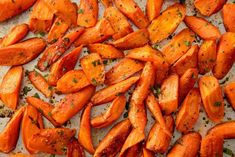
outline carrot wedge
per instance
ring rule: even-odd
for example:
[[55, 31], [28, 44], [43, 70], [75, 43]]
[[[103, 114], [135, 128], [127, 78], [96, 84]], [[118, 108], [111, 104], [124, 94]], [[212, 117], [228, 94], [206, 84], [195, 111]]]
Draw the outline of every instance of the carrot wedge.
[[199, 79], [199, 86], [202, 99], [205, 110], [209, 118], [210, 119], [215, 122], [219, 122], [223, 119], [224, 115], [224, 102], [222, 92], [222, 90], [217, 79], [215, 77], [211, 76], [204, 76]]
[[78, 8], [77, 25], [84, 27], [91, 27], [95, 25], [98, 19], [98, 0], [80, 0], [80, 3]]
[[36, 71], [31, 71], [30, 73], [29, 71], [28, 77], [31, 82], [37, 90], [38, 90], [44, 95], [48, 98], [52, 96], [53, 92], [52, 88], [49, 85], [45, 79], [41, 74]]
[[114, 2], [117, 8], [126, 16], [139, 28], [146, 28], [148, 26], [149, 22], [147, 18], [147, 16], [146, 18], [143, 12], [138, 5], [134, 0], [114, 0]]
[[48, 78], [48, 83], [53, 86], [55, 86], [56, 85], [58, 80], [66, 73], [74, 68], [76, 64], [82, 49], [82, 46], [76, 48], [75, 49], [64, 56], [57, 61], [51, 66], [50, 71]]
[[139, 30], [138, 30], [127, 35], [115, 41], [111, 42], [111, 44], [117, 48], [127, 50], [125, 49], [130, 49], [139, 47], [144, 46], [147, 42], [148, 44], [149, 38], [148, 40], [149, 34], [147, 30], [148, 29], [141, 29]]
[[146, 13], [149, 20], [150, 21], [154, 20], [156, 18], [160, 15], [161, 8], [163, 4], [163, 0], [157, 0], [159, 1], [151, 0], [147, 0], [146, 7]]
[[115, 33], [109, 22], [109, 21], [104, 18], [102, 18], [102, 19], [98, 21], [94, 27], [88, 28], [85, 31], [75, 42], [75, 46], [85, 45], [102, 42], [109, 38], [110, 37]]
[[124, 155], [126, 157], [135, 157], [139, 156], [140, 152], [140, 149], [141, 143], [139, 143], [135, 145], [130, 147], [131, 148], [128, 148]]
[[105, 78], [106, 76], [105, 84], [110, 85], [118, 83], [128, 78], [139, 71], [143, 69], [144, 65], [140, 62], [132, 59], [124, 58], [106, 73]]
[[94, 154], [94, 157], [111, 156], [115, 156], [121, 148], [131, 130], [131, 124], [129, 120], [127, 119], [118, 123], [110, 130], [99, 144]]
[[96, 117], [91, 120], [91, 124], [93, 128], [102, 128], [110, 125], [116, 120], [120, 117], [123, 112], [125, 108], [126, 103], [126, 99], [125, 96], [121, 95], [114, 99], [111, 105], [106, 111], [106, 112]]
[[234, 129], [235, 127], [235, 121], [229, 121], [227, 122], [223, 122], [216, 125], [210, 129], [207, 133], [209, 135], [215, 135], [217, 137], [221, 137], [225, 139], [234, 139], [235, 137]]
[[29, 28], [27, 24], [19, 24], [21, 25], [17, 25], [13, 27], [7, 35], [3, 37], [1, 42], [0, 47], [6, 47], [10, 45], [12, 45], [16, 43], [22, 39], [28, 34]]
[[163, 82], [161, 86], [161, 94], [159, 96], [159, 102], [161, 109], [164, 113], [168, 115], [169, 114], [173, 112], [178, 108], [178, 104], [179, 80], [179, 76], [175, 74], [171, 74], [173, 75], [169, 75]]
[[177, 157], [181, 156], [188, 157], [192, 157], [197, 156], [197, 154], [200, 148], [201, 139], [201, 135], [199, 133], [195, 132], [191, 132], [191, 133], [186, 134], [181, 137], [181, 138], [177, 140], [177, 142], [170, 151], [167, 155], [167, 157]]
[[83, 108], [85, 104], [89, 101], [95, 90], [96, 89], [92, 86], [89, 86], [85, 88], [76, 93], [74, 93], [66, 95], [64, 99], [56, 105], [54, 109], [51, 111], [51, 115], [54, 120], [58, 123], [60, 124], [64, 124], [65, 122], [71, 118]]
[[174, 37], [173, 38], [163, 49], [163, 55], [168, 63], [171, 65], [173, 64], [181, 57], [185, 54], [186, 54], [188, 50], [189, 50], [192, 43], [195, 39], [195, 35], [190, 29], [186, 28], [181, 31]]
[[154, 66], [156, 70], [155, 77], [155, 85], [157, 86], [161, 85], [164, 80], [168, 75], [170, 66], [164, 58], [164, 62], [163, 60], [162, 64], [156, 63], [158, 62], [153, 62]]
[[21, 153], [13, 153], [15, 154], [11, 154], [10, 157], [35, 157], [35, 156]]
[[46, 43], [43, 39], [39, 38], [32, 38], [19, 43], [2, 48], [0, 48], [0, 65], [9, 66], [17, 65], [21, 65], [29, 62], [37, 57], [44, 49], [46, 45]]
[[18, 66], [10, 68], [4, 77], [0, 87], [0, 95], [1, 99], [5, 105], [14, 110], [17, 108], [19, 96], [19, 93], [21, 85], [23, 73], [23, 67], [21, 66]]
[[120, 39], [121, 38], [132, 32], [133, 32], [133, 30], [127, 19], [119, 10], [114, 7], [108, 7], [107, 9], [106, 7], [104, 14], [104, 18], [106, 18], [110, 23], [113, 28], [115, 33], [112, 36], [114, 40]]
[[175, 31], [178, 26], [183, 20], [185, 16], [186, 12], [186, 7], [178, 3], [177, 3], [173, 5], [168, 7], [163, 13], [151, 22], [151, 23], [148, 27], [148, 29], [150, 36], [149, 36], [151, 43], [157, 43], [165, 39], [171, 34]]
[[154, 157], [154, 153], [151, 151], [145, 148], [143, 148], [142, 151], [142, 157]]
[[37, 64], [38, 68], [42, 71], [44, 71], [51, 65], [58, 60], [61, 55], [65, 53], [65, 52], [78, 37], [83, 33], [84, 29], [82, 28], [70, 33], [66, 35], [62, 38], [61, 38], [55, 43], [51, 45], [43, 52], [43, 56], [40, 59]]
[[224, 92], [228, 101], [235, 111], [235, 98], [234, 100], [235, 96], [235, 82], [232, 82], [228, 84], [224, 87]]
[[210, 23], [204, 19], [200, 17], [190, 16], [186, 16], [184, 19], [185, 24], [204, 40], [208, 39], [215, 40], [220, 38], [221, 34], [218, 28]]
[[8, 153], [13, 150], [16, 146], [19, 135], [20, 124], [22, 119], [25, 108], [23, 107], [21, 108], [15, 112], [13, 116], [2, 132], [0, 134], [0, 151], [6, 153]]
[[92, 143], [91, 130], [90, 117], [91, 113], [91, 109], [93, 105], [92, 103], [89, 103], [85, 108], [82, 114], [80, 123], [80, 127], [78, 135], [78, 140], [81, 145], [91, 154], [94, 154], [95, 150], [94, 147]]
[[67, 146], [67, 152], [66, 157], [85, 157], [85, 154], [83, 149], [78, 142], [79, 141], [75, 138], [72, 138], [69, 142], [69, 144]]
[[222, 12], [223, 22], [225, 27], [228, 32], [235, 32], [235, 13], [234, 15], [235, 9], [235, 4], [225, 4], [223, 7]]
[[134, 84], [139, 80], [139, 76], [134, 76], [132, 77], [127, 79], [123, 81], [118, 83], [105, 88], [95, 93], [93, 97], [92, 96], [91, 101], [94, 105], [98, 105], [109, 102], [116, 98], [119, 94], [124, 93]]

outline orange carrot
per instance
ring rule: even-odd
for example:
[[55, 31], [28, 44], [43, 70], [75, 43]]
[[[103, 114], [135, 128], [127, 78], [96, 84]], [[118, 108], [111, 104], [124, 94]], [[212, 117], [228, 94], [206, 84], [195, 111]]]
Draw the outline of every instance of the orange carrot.
[[223, 21], [225, 27], [228, 32], [235, 32], [235, 13], [234, 15], [235, 9], [235, 4], [225, 4], [223, 7], [222, 11]]
[[163, 4], [163, 0], [157, 0], [159, 1], [151, 0], [147, 0], [146, 7], [146, 13], [149, 20], [150, 21], [151, 21], [158, 17], [160, 14], [161, 9]]
[[223, 122], [218, 124], [211, 128], [210, 129], [207, 134], [210, 135], [215, 135], [217, 137], [221, 137], [225, 139], [234, 139], [235, 137], [234, 129], [235, 127], [235, 121], [226, 121], [228, 122]]
[[235, 98], [234, 100], [235, 96], [235, 91], [234, 93], [235, 89], [235, 82], [230, 82], [232, 83], [228, 83], [224, 88], [224, 92], [228, 101], [235, 111]]
[[72, 138], [69, 142], [69, 144], [67, 146], [67, 153], [66, 157], [85, 157], [85, 154], [82, 148], [78, 142], [79, 141], [75, 138]]

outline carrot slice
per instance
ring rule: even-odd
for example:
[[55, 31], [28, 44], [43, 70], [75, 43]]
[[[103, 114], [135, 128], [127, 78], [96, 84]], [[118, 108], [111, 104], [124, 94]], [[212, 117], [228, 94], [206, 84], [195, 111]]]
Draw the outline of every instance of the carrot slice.
[[149, 37], [151, 42], [154, 43], [160, 42], [161, 41], [165, 39], [171, 34], [175, 31], [178, 26], [183, 20], [185, 16], [186, 12], [186, 7], [178, 3], [177, 3], [173, 5], [168, 7], [162, 14], [152, 21], [150, 25], [148, 26], [148, 30], [150, 35]]
[[208, 132], [209, 135], [215, 135], [217, 137], [221, 137], [225, 139], [234, 139], [235, 137], [234, 129], [235, 127], [235, 121], [229, 121], [227, 122], [223, 122], [218, 124], [211, 128]]
[[222, 92], [222, 90], [217, 79], [215, 77], [211, 76], [204, 76], [199, 79], [199, 86], [202, 99], [203, 103], [203, 105], [208, 116], [211, 120], [215, 122], [219, 122], [223, 119], [224, 115], [224, 102]]
[[83, 149], [78, 142], [79, 141], [75, 138], [72, 138], [69, 142], [69, 144], [67, 146], [67, 157], [85, 157], [85, 154]]
[[10, 68], [4, 77], [0, 87], [0, 95], [1, 99], [5, 105], [14, 110], [17, 108], [19, 96], [19, 93], [21, 85], [23, 73], [23, 67], [21, 66], [18, 66]]
[[139, 156], [140, 152], [140, 145], [142, 144], [139, 143], [135, 145], [130, 147], [131, 148], [126, 149], [128, 150], [126, 151], [124, 156], [133, 157]]
[[161, 9], [163, 4], [163, 0], [157, 0], [159, 1], [151, 0], [147, 0], [146, 7], [146, 13], [149, 20], [150, 21], [151, 21], [158, 17], [160, 14]]
[[14, 154], [10, 154], [10, 157], [34, 157], [36, 156], [24, 154], [22, 153], [16, 153]]
[[185, 24], [204, 40], [208, 39], [215, 40], [220, 38], [221, 36], [221, 34], [219, 30], [216, 26], [212, 25], [211, 23], [200, 17], [192, 16], [186, 16], [184, 19]]
[[151, 151], [145, 148], [143, 148], [142, 153], [142, 157], [154, 157], [154, 153]]
[[234, 15], [235, 11], [235, 4], [225, 4], [223, 7], [222, 11], [223, 21], [225, 27], [228, 32], [235, 32], [235, 13]]
[[139, 28], [146, 28], [148, 26], [149, 22], [147, 18], [145, 16], [143, 12], [138, 5], [134, 0], [114, 0], [114, 2], [117, 8], [126, 16]]
[[162, 64], [157, 63], [153, 62], [155, 69], [156, 73], [155, 74], [155, 85], [157, 86], [161, 85], [164, 80], [168, 75], [169, 70], [170, 66], [169, 65], [164, 58], [164, 62], [163, 60]]
[[227, 84], [224, 89], [224, 92], [228, 101], [235, 111], [235, 98], [234, 100], [235, 96], [235, 82], [230, 82], [232, 83]]

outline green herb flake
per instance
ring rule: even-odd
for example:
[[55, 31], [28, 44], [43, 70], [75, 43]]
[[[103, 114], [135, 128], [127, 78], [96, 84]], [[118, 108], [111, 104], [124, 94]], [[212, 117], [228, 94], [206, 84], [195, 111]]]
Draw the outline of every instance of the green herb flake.
[[44, 32], [39, 32], [38, 35], [42, 37], [43, 37], [47, 34]]
[[51, 154], [50, 157], [55, 157], [55, 155], [53, 154]]
[[62, 40], [68, 43], [70, 42], [70, 39], [66, 37]]
[[50, 116], [51, 118], [52, 114], [51, 112], [50, 112], [48, 112], [48, 116]]
[[190, 41], [184, 41], [184, 44], [188, 47], [192, 46], [191, 45]]
[[84, 10], [83, 9], [79, 9], [77, 13], [79, 14], [83, 14], [84, 12]]
[[157, 49], [161, 49], [161, 46], [157, 44], [155, 44], [152, 46], [153, 48], [159, 50]]
[[93, 84], [97, 85], [97, 82], [95, 78], [91, 78], [93, 79], [91, 80]]
[[78, 83], [77, 79], [75, 78], [74, 77], [72, 81], [75, 83]]
[[221, 106], [221, 102], [217, 101], [219, 102], [215, 102], [214, 105], [214, 106], [218, 107]]
[[103, 64], [106, 65], [108, 64], [108, 60], [103, 60]]
[[58, 26], [61, 24], [58, 20], [55, 24]]
[[123, 118], [127, 118], [128, 116], [128, 112], [125, 112], [123, 116]]
[[32, 96], [39, 99], [40, 99], [40, 97], [38, 93], [36, 93]]
[[223, 153], [224, 153], [231, 156], [232, 157], [234, 157], [234, 154], [232, 150], [228, 148], [224, 147], [223, 149]]
[[150, 87], [152, 92], [153, 92], [154, 96], [158, 98], [161, 93], [161, 89], [162, 88], [158, 87], [156, 89], [152, 86]]
[[121, 96], [123, 94], [120, 92], [115, 95], [117, 96]]
[[24, 87], [22, 92], [24, 92], [22, 94], [23, 96], [28, 94], [28, 92], [29, 92], [33, 89], [27, 86], [26, 86]]

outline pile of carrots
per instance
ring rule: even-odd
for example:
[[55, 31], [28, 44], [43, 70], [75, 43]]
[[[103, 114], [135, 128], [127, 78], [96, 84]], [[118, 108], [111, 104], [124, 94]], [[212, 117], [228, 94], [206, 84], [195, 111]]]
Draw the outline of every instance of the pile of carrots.
[[[194, 0], [194, 6], [203, 16], [211, 16], [221, 10], [224, 25], [227, 32], [222, 35], [218, 28], [202, 17], [186, 15], [186, 4], [176, 3], [161, 11], [164, 0], [147, 0], [146, 7], [146, 15], [134, 0], [101, 0], [105, 8], [103, 16], [98, 20], [98, 13], [99, 9], [97, 0], [80, 0], [80, 5], [67, 0], [0, 0], [0, 22], [8, 20], [33, 6], [30, 12], [29, 23], [16, 25], [11, 31], [0, 40], [0, 66], [12, 66], [4, 77], [0, 86], [0, 98], [4, 105], [16, 111], [0, 135], [0, 152], [9, 153], [15, 149], [18, 139], [20, 128], [24, 146], [31, 155], [21, 154], [13, 154], [14, 157], [31, 156], [38, 153], [65, 154], [69, 157], [85, 157], [84, 150], [96, 157], [112, 157], [117, 155], [121, 157], [154, 157], [155, 154], [162, 153], [169, 157], [196, 157], [198, 153], [202, 157], [223, 157], [223, 139], [235, 139], [235, 121], [222, 122], [224, 115], [224, 104], [223, 91], [230, 105], [235, 109], [235, 82], [227, 84], [223, 90], [218, 81], [229, 73], [235, 60], [235, 4], [228, 3], [224, 0]], [[34, 71], [27, 72], [27, 77], [36, 89], [48, 98], [61, 94], [65, 95], [63, 99], [55, 105], [44, 101], [35, 95], [26, 97], [27, 105], [22, 106], [18, 105], [22, 79], [24, 75], [23, 65], [34, 60], [40, 56]], [[205, 137], [192, 130], [198, 119], [201, 106], [202, 105], [209, 119], [217, 124], [207, 132]], [[113, 126], [97, 146], [93, 145], [91, 128], [104, 128], [116, 122], [124, 111], [129, 101], [128, 117]], [[78, 134], [75, 138], [76, 130], [62, 126], [83, 109]], [[188, 28], [182, 30], [171, 39], [160, 51], [157, 44], [172, 35], [183, 21]], [[95, 117], [91, 117], [91, 111], [93, 107], [112, 102], [105, 112]], [[149, 133], [145, 132], [147, 120], [147, 108], [156, 120]], [[47, 39], [36, 37], [22, 41], [29, 31], [41, 34], [47, 34]], [[183, 134], [172, 147], [169, 146], [175, 129]], [[118, 63], [109, 70], [105, 72], [106, 60], [119, 59]], [[43, 117], [47, 118], [54, 126], [54, 128], [44, 128]], [[90, 53], [79, 59], [81, 51], [85, 46]], [[133, 85], [134, 89], [128, 101], [125, 95]], [[204, 41], [199, 45], [194, 43], [197, 36]], [[42, 72], [50, 71], [47, 80], [43, 77]], [[74, 69], [78, 61], [82, 69]], [[138, 29], [133, 29], [130, 23], [131, 21]], [[96, 90], [96, 86], [102, 86], [101, 90]], [[73, 49], [67, 53], [67, 49]]]

